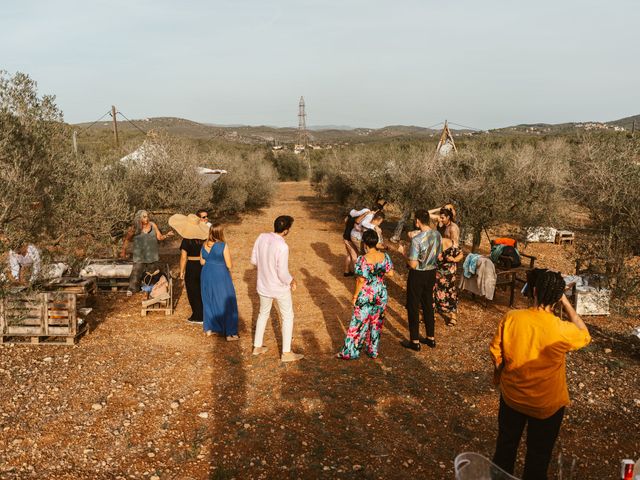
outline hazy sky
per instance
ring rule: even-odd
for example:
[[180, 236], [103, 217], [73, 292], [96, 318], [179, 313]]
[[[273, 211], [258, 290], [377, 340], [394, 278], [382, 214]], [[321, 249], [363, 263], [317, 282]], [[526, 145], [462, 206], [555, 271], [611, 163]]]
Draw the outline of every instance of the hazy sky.
[[396, 124], [429, 126], [445, 119], [478, 128], [492, 128], [519, 123], [609, 120], [640, 113], [640, 0], [536, 0], [426, 0], [408, 1], [312, 0], [270, 1], [160, 0], [58, 1], [4, 0], [0, 12], [0, 69], [26, 72], [39, 83], [39, 92], [55, 94], [68, 122], [94, 121], [114, 105], [128, 117], [175, 116], [210, 123], [297, 126], [298, 97], [305, 95], [309, 125], [343, 125], [373, 127]]

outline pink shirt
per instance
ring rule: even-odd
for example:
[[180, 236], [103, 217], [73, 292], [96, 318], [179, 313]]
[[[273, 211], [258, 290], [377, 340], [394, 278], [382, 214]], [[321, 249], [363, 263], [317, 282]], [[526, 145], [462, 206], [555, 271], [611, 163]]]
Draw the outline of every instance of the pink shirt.
[[254, 245], [251, 259], [251, 263], [257, 266], [258, 273], [257, 278], [257, 290], [259, 295], [273, 298], [277, 298], [281, 297], [289, 291], [291, 282], [293, 278], [288, 270], [288, 260], [289, 248], [283, 237], [275, 233], [262, 233], [258, 237]]

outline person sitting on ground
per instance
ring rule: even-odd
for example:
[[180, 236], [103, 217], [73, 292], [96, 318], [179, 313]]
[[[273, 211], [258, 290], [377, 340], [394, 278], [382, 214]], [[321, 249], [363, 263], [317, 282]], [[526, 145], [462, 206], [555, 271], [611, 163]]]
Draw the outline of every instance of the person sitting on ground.
[[362, 347], [366, 343], [367, 354], [372, 358], [377, 358], [378, 352], [380, 335], [384, 320], [384, 313], [388, 299], [387, 290], [384, 280], [385, 276], [393, 277], [393, 264], [388, 254], [380, 252], [377, 248], [379, 241], [377, 233], [373, 230], [368, 230], [363, 233], [363, 242], [367, 250], [366, 254], [358, 257], [355, 269], [357, 276], [355, 293], [352, 299], [354, 310], [343, 348], [336, 356], [343, 359], [358, 359]]
[[134, 217], [133, 225], [129, 229], [124, 238], [121, 254], [121, 258], [126, 258], [126, 249], [129, 242], [133, 241], [133, 267], [126, 296], [130, 296], [139, 290], [141, 277], [144, 272], [155, 272], [158, 268], [159, 256], [158, 241], [162, 241], [169, 237], [174, 235], [173, 231], [169, 231], [166, 235], [162, 234], [154, 222], [150, 221], [148, 212], [144, 210], [139, 210]]
[[[566, 353], [583, 347], [591, 341], [588, 329], [564, 294], [565, 283], [561, 273], [545, 270], [532, 270], [527, 275], [527, 284], [533, 287], [534, 307], [509, 311], [500, 322], [489, 348], [494, 366], [494, 383], [500, 385], [501, 394], [498, 417], [498, 434], [493, 462], [508, 473], [513, 475], [518, 446], [525, 426], [527, 426], [527, 449], [524, 468], [523, 480], [546, 479], [553, 448], [559, 432], [565, 408], [569, 403], [565, 369]], [[566, 313], [569, 321], [563, 321], [553, 313], [558, 301]]]
[[[39, 250], [32, 244], [20, 240], [14, 249], [9, 250], [7, 260], [9, 265], [10, 277], [13, 281], [20, 283], [32, 283], [37, 279], [41, 269], [41, 258]], [[29, 270], [30, 272], [29, 278], [26, 277]]]

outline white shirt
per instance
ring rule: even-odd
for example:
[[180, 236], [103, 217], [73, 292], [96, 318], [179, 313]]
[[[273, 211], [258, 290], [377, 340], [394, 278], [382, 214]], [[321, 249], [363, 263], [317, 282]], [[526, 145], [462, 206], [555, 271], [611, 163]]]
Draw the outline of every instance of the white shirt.
[[374, 212], [369, 212], [358, 225], [358, 223], [355, 224], [353, 230], [352, 228], [351, 236], [360, 242], [362, 239], [362, 233], [367, 229], [375, 230], [375, 226], [371, 222], [374, 216]]
[[11, 274], [15, 280], [19, 280], [20, 276], [20, 271], [23, 267], [32, 266], [32, 271], [30, 282], [34, 281], [37, 277], [41, 268], [41, 263], [40, 254], [37, 248], [33, 245], [28, 245], [26, 255], [20, 255], [12, 250], [9, 251], [8, 259], [11, 272]]
[[254, 244], [251, 259], [251, 263], [257, 266], [257, 291], [259, 295], [272, 298], [279, 298], [285, 295], [290, 289], [293, 278], [289, 272], [288, 265], [289, 248], [284, 238], [276, 233], [261, 233]]

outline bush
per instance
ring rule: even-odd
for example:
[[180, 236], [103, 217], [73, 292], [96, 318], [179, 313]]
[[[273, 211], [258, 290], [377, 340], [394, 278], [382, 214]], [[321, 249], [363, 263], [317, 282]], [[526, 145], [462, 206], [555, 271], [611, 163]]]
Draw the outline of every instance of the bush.
[[322, 171], [315, 171], [314, 176], [322, 192], [331, 195], [340, 202], [355, 205], [369, 204], [381, 196], [394, 203], [399, 210], [407, 213], [420, 208], [431, 208], [450, 202], [455, 204], [464, 227], [473, 232], [478, 246], [482, 229], [501, 223], [510, 223], [526, 227], [547, 224], [557, 217], [563, 198], [569, 149], [563, 142], [551, 141], [533, 145], [495, 147], [476, 142], [459, 153], [445, 157], [436, 156], [432, 145], [424, 143], [396, 143], [360, 146], [336, 152], [334, 158], [324, 163]]
[[589, 211], [593, 234], [587, 241], [578, 245], [579, 257], [593, 264], [610, 278], [616, 298], [623, 300], [640, 295], [640, 265], [631, 258], [640, 253], [640, 142], [636, 139], [611, 135], [595, 137], [591, 136], [583, 138], [572, 166], [571, 191], [573, 199]]
[[283, 151], [275, 153], [269, 150], [265, 156], [266, 159], [272, 163], [276, 170], [280, 181], [299, 181], [308, 177], [308, 167], [304, 155], [299, 155], [289, 152], [283, 152]]

